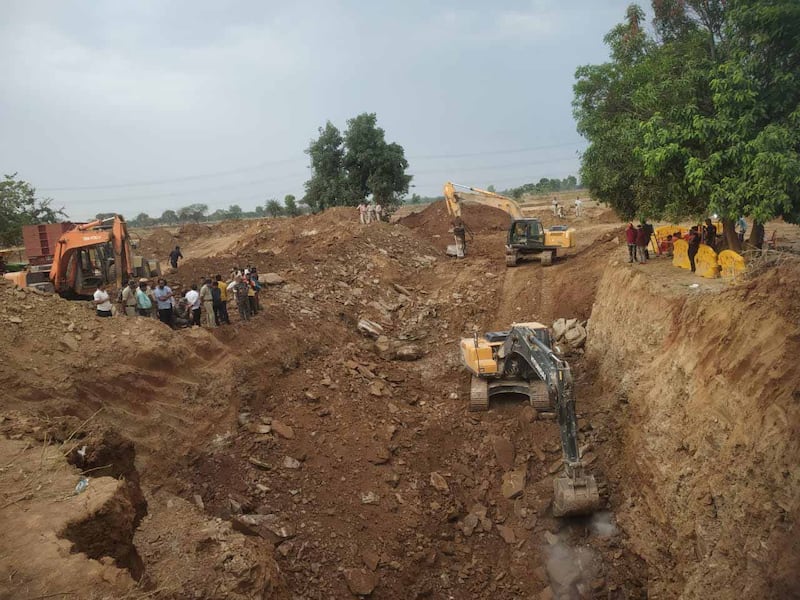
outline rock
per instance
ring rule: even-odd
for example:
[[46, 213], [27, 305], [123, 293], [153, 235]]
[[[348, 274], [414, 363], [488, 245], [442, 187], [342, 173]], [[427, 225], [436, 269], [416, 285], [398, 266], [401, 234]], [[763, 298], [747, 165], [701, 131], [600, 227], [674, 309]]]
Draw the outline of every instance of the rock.
[[272, 272], [259, 276], [259, 282], [265, 283], [268, 285], [281, 285], [285, 281], [279, 274]]
[[69, 349], [76, 352], [81, 348], [75, 336], [69, 333], [65, 333], [60, 340], [61, 343]]
[[411, 297], [412, 293], [406, 288], [396, 283], [392, 283], [392, 285], [396, 291], [403, 295], [404, 296]]
[[377, 397], [381, 397], [383, 394], [384, 385], [381, 381], [376, 379], [371, 382], [368, 388], [370, 394]]
[[572, 318], [570, 319], [566, 319], [565, 323], [567, 331], [577, 326], [578, 324], [578, 319], [576, 318]]
[[510, 527], [498, 524], [496, 527], [502, 538], [507, 544], [512, 544], [516, 543], [516, 537], [513, 529]]
[[525, 471], [517, 470], [515, 471], [509, 471], [504, 474], [502, 478], [501, 492], [505, 498], [512, 499], [521, 495], [524, 490], [526, 476]]
[[287, 439], [294, 439], [295, 435], [293, 429], [289, 426], [282, 423], [276, 420], [272, 420], [271, 427], [272, 431], [281, 437]]
[[238, 422], [240, 426], [246, 426], [248, 423], [250, 419], [250, 413], [242, 412], [244, 413], [239, 413], [238, 418]]
[[498, 464], [502, 469], [508, 471], [514, 467], [515, 449], [512, 442], [500, 436], [494, 436], [492, 442], [496, 459]]
[[439, 491], [445, 493], [449, 492], [450, 490], [449, 486], [445, 478], [439, 473], [434, 471], [430, 475], [430, 482], [433, 487]]
[[267, 434], [272, 431], [272, 427], [269, 425], [257, 423], [249, 423], [247, 426], [248, 431], [252, 433], [259, 434]]
[[380, 563], [380, 559], [379, 555], [375, 552], [370, 550], [364, 550], [361, 555], [361, 557], [364, 563], [371, 571], [375, 571], [378, 567]]
[[248, 462], [253, 465], [260, 469], [265, 470], [270, 470], [272, 465], [255, 457], [251, 456], [248, 458]]
[[538, 600], [554, 600], [555, 596], [550, 586], [548, 586], [539, 593]]
[[554, 322], [552, 327], [555, 340], [559, 340], [563, 338], [566, 332], [567, 328], [565, 319], [561, 318]]
[[581, 325], [577, 325], [573, 328], [566, 331], [565, 338], [566, 342], [570, 345], [571, 348], [576, 349], [583, 347], [587, 337], [587, 332]]
[[410, 345], [405, 345], [398, 348], [395, 355], [398, 360], [407, 361], [412, 361], [417, 360], [423, 356], [423, 352], [422, 348], [415, 344], [408, 344]]
[[295, 533], [294, 528], [285, 522], [275, 514], [245, 514], [238, 515], [230, 521], [234, 529], [247, 535], [263, 537], [274, 545], [276, 545], [287, 539], [294, 537]]
[[357, 327], [359, 331], [366, 335], [371, 336], [377, 338], [384, 333], [383, 327], [379, 324], [366, 319], [362, 319], [358, 321]]
[[20, 324], [23, 322], [22, 319], [16, 316], [12, 316], [8, 318], [9, 323]]
[[198, 509], [202, 511], [205, 509], [204, 504], [202, 497], [198, 494], [194, 494], [193, 497], [194, 502]]
[[300, 461], [294, 458], [289, 456], [285, 456], [283, 462], [283, 467], [289, 469], [299, 469], [301, 465]]
[[527, 405], [521, 409], [520, 414], [520, 418], [523, 422], [527, 423], [531, 423], [537, 420], [538, 416], [538, 412], [533, 406]]
[[371, 594], [378, 582], [377, 576], [373, 573], [364, 569], [351, 569], [344, 569], [344, 576], [348, 587], [354, 595], [363, 596]]
[[372, 491], [369, 491], [361, 494], [361, 500], [362, 504], [377, 505], [380, 501], [380, 497]]
[[478, 515], [471, 513], [464, 518], [462, 525], [462, 531], [464, 535], [468, 537], [472, 535], [475, 529], [478, 525], [480, 521]]
[[390, 341], [388, 337], [384, 335], [380, 335], [375, 342], [375, 347], [379, 354], [382, 354], [387, 352], [391, 349], [391, 345]]

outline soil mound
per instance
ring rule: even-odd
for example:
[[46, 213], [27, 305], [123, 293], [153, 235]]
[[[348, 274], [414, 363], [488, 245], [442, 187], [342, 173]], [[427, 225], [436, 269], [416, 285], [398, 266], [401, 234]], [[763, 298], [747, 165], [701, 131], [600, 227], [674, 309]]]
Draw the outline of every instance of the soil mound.
[[[445, 200], [432, 202], [426, 209], [399, 219], [399, 223], [413, 230], [419, 235], [425, 238], [443, 238], [444, 245], [452, 243], [452, 237], [450, 233], [452, 218], [448, 215]], [[475, 235], [507, 230], [510, 222], [510, 216], [502, 210], [482, 205], [467, 203], [467, 207], [464, 211], [464, 222]], [[437, 246], [441, 245], [437, 242]]]
[[157, 228], [148, 235], [142, 235], [140, 250], [145, 256], [150, 256], [165, 260], [175, 246], [180, 244], [180, 240], [176, 237], [166, 228]]

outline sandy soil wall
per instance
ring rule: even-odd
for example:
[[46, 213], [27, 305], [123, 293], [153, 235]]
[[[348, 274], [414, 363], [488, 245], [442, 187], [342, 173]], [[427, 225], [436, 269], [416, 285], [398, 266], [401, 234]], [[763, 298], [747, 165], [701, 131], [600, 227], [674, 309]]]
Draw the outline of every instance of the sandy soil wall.
[[587, 356], [598, 367], [597, 400], [618, 416], [615, 446], [606, 452], [618, 452], [617, 518], [648, 565], [650, 598], [795, 598], [800, 591], [800, 545], [797, 524], [800, 502], [800, 303], [797, 296], [800, 267], [786, 264], [752, 281], [715, 294], [673, 294], [645, 272], [615, 263], [606, 268], [590, 320]]

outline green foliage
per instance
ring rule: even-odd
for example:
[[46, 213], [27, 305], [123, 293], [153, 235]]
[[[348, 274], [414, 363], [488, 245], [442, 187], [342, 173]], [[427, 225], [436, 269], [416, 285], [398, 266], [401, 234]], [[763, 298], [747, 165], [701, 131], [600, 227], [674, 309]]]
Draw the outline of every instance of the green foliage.
[[287, 216], [291, 217], [295, 217], [301, 214], [294, 195], [289, 194], [285, 196], [284, 200], [285, 212]]
[[147, 227], [152, 225], [155, 223], [155, 219], [151, 218], [148, 214], [144, 213], [140, 213], [132, 220], [128, 221], [128, 225], [135, 227]]
[[191, 221], [198, 222], [203, 219], [208, 211], [208, 205], [204, 204], [196, 203], [180, 208], [177, 212], [178, 220], [181, 222], [186, 222]]
[[541, 178], [538, 183], [531, 183], [525, 184], [499, 192], [503, 195], [519, 199], [525, 194], [532, 194], [532, 195], [574, 190], [579, 186], [575, 176], [571, 175], [563, 179], [557, 179]]
[[16, 173], [9, 175], [5, 175], [4, 180], [0, 182], [0, 246], [14, 246], [22, 243], [22, 225], [59, 222], [66, 215], [62, 209], [55, 209], [51, 206], [52, 200], [48, 198], [37, 198], [35, 190], [29, 183], [16, 178]]
[[164, 211], [161, 216], [159, 220], [158, 220], [161, 224], [170, 225], [177, 223], [179, 220], [178, 214], [173, 210], [169, 209]]
[[328, 121], [325, 128], [319, 128], [319, 137], [311, 143], [306, 152], [310, 155], [312, 175], [305, 185], [306, 193], [302, 201], [314, 212], [333, 206], [355, 206], [371, 194], [377, 202], [387, 205], [396, 204], [407, 193], [411, 177], [405, 174], [408, 164], [402, 147], [395, 143], [386, 143], [384, 129], [377, 127], [377, 116], [373, 113], [364, 113], [347, 121], [347, 129], [343, 136], [333, 124]]
[[266, 204], [266, 213], [271, 217], [276, 218], [282, 216], [284, 213], [284, 209], [283, 205], [275, 199], [269, 199]]
[[582, 159], [581, 176], [595, 198], [609, 203], [624, 217], [642, 216], [675, 220], [715, 213], [729, 220], [745, 214], [759, 223], [780, 216], [793, 223], [800, 220], [800, 15], [800, 4], [794, 0], [767, 0], [758, 3], [741, 0], [654, 0], [656, 40], [647, 36], [629, 19], [606, 36], [613, 57], [610, 63], [580, 67], [576, 73], [574, 109], [579, 132], [591, 142]]

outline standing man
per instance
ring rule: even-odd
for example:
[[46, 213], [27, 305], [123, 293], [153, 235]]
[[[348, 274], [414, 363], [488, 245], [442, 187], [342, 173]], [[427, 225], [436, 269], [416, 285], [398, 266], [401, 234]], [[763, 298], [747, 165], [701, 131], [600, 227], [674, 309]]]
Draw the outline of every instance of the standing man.
[[645, 247], [645, 256], [648, 261], [650, 258], [649, 251], [649, 247], [654, 235], [654, 228], [652, 224], [647, 222], [645, 218], [642, 221], [642, 226], [644, 230], [647, 237], [647, 243]]
[[121, 302], [122, 312], [127, 316], [136, 316], [137, 300], [136, 296], [137, 292], [136, 280], [130, 279], [126, 287], [122, 290], [121, 297]]
[[375, 203], [374, 212], [375, 210], [376, 221], [380, 222], [382, 219], [382, 215], [383, 211], [382, 207], [379, 203]]
[[647, 253], [647, 247], [649, 240], [644, 226], [640, 223], [637, 227], [637, 232], [636, 243], [639, 264], [644, 264], [648, 258]]
[[244, 282], [241, 276], [237, 275], [228, 289], [233, 291], [241, 321], [250, 321], [250, 313], [248, 295], [249, 285], [245, 282]]
[[557, 198], [554, 196], [551, 203], [552, 212], [554, 217], [558, 217], [558, 205]]
[[363, 225], [367, 224], [367, 207], [364, 201], [359, 203], [358, 208], [360, 223]]
[[739, 229], [738, 233], [738, 237], [740, 244], [743, 244], [747, 229], [747, 224], [743, 216], [740, 216], [737, 222], [737, 225]]
[[368, 207], [368, 213], [367, 222], [370, 223], [375, 220], [376, 220], [376, 210], [375, 203], [374, 199], [370, 203]]
[[177, 269], [178, 265], [178, 260], [184, 258], [181, 252], [180, 247], [176, 245], [175, 249], [170, 253], [169, 258], [170, 263], [173, 269]]
[[456, 252], [457, 258], [465, 258], [466, 250], [466, 227], [461, 217], [455, 217], [453, 220], [453, 232], [456, 244]]
[[580, 198], [578, 196], [575, 201], [574, 208], [575, 206], [575, 213], [576, 217], [581, 217], [582, 211], [582, 202]]
[[200, 295], [197, 289], [197, 283], [192, 283], [190, 290], [186, 292], [185, 297], [192, 313], [192, 326], [201, 326], [201, 322], [200, 318], [201, 314], [201, 304]]
[[705, 244], [709, 246], [716, 251], [716, 237], [717, 233], [716, 226], [712, 222], [710, 218], [705, 219], [706, 226], [704, 227], [705, 239]]
[[138, 288], [136, 291], [136, 311], [139, 316], [147, 317], [152, 315], [153, 303], [151, 299], [151, 290], [148, 289], [148, 283], [146, 279], [140, 279]]
[[692, 226], [688, 234], [688, 257], [690, 264], [691, 272], [696, 272], [695, 257], [698, 252], [701, 241], [701, 236], [697, 226]]
[[219, 324], [223, 323], [230, 324], [230, 321], [228, 313], [228, 286], [226, 282], [222, 280], [222, 276], [218, 274], [215, 277], [219, 294], [219, 302], [217, 312], [217, 321]]
[[166, 279], [160, 278], [154, 291], [158, 313], [158, 317], [161, 322], [171, 327], [173, 326], [172, 320], [173, 314], [173, 306], [172, 301], [173, 293], [171, 289], [167, 284]]
[[626, 236], [626, 240], [628, 248], [629, 254], [629, 263], [632, 263], [637, 260], [637, 230], [630, 221], [625, 232]]
[[212, 292], [212, 284], [211, 279], [205, 279], [199, 293], [200, 299], [202, 303], [202, 307], [205, 312], [205, 325], [211, 328], [216, 327], [214, 304], [214, 300]]
[[98, 317], [112, 317], [112, 305], [109, 294], [106, 290], [106, 283], [101, 281], [93, 295], [93, 303], [96, 307], [96, 313]]

